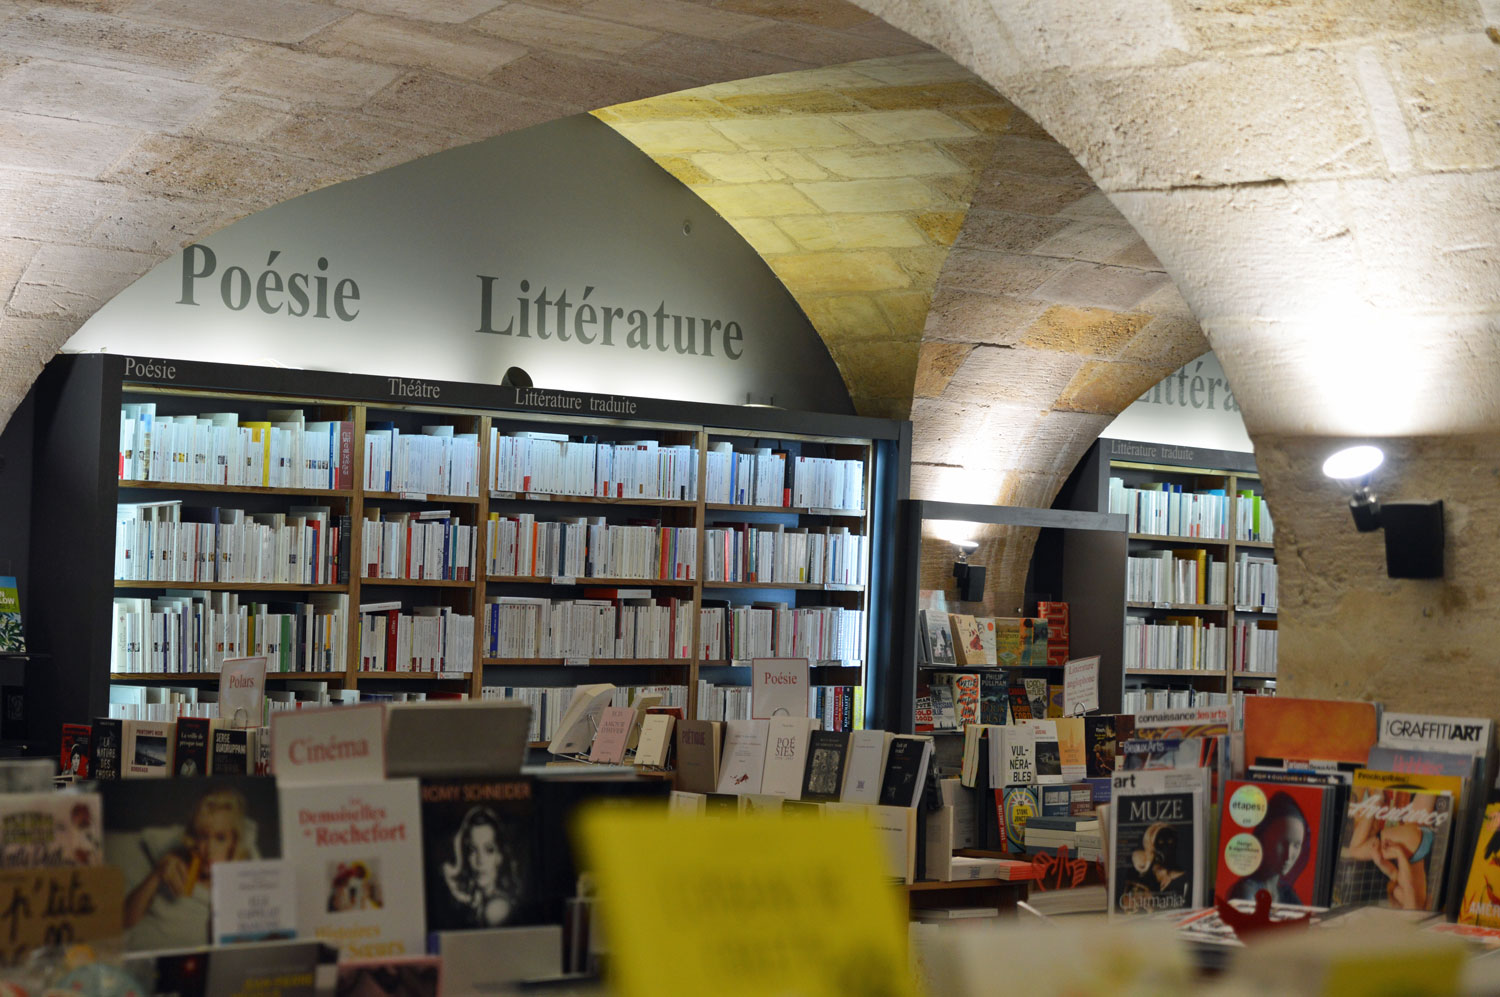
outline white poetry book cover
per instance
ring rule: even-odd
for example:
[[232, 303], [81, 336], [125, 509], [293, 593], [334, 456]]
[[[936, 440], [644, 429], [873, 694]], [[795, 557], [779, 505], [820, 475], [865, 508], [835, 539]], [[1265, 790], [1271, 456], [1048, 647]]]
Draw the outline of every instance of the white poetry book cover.
[[301, 935], [337, 947], [342, 959], [368, 959], [425, 954], [425, 927], [418, 780], [398, 779], [339, 786], [314, 785], [279, 788], [283, 857], [295, 868], [297, 921]]
[[726, 732], [717, 788], [718, 793], [739, 795], [760, 793], [765, 760], [769, 720], [726, 720]]
[[858, 730], [851, 733], [841, 802], [872, 805], [877, 803], [884, 772], [887, 748], [890, 738], [886, 732], [878, 730]]
[[766, 756], [760, 794], [792, 799], [800, 799], [812, 721], [805, 717], [776, 716], [769, 720]]
[[247, 942], [293, 939], [297, 937], [297, 911], [294, 870], [285, 859], [260, 859], [215, 863], [211, 883], [211, 892], [213, 943], [217, 945]]

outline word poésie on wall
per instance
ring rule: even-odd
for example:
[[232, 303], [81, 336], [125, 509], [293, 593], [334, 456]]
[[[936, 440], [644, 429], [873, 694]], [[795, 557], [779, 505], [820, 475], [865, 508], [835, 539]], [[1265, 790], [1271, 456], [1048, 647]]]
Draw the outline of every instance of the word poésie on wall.
[[545, 285], [531, 298], [532, 281], [520, 279], [515, 305], [503, 327], [497, 327], [494, 287], [499, 278], [481, 274], [480, 318], [477, 333], [562, 341], [609, 347], [621, 345], [629, 349], [709, 357], [715, 356], [715, 347], [729, 360], [739, 360], [743, 355], [744, 331], [737, 321], [670, 313], [663, 299], [652, 311], [589, 301], [595, 286], [585, 286], [576, 300], [570, 300], [566, 287], [553, 298]]
[[[292, 272], [285, 275], [275, 265], [282, 252], [274, 249], [267, 256], [264, 267], [253, 279], [246, 267], [231, 265], [223, 270], [218, 282], [219, 297], [225, 307], [235, 311], [245, 310], [252, 302], [265, 315], [284, 314], [289, 317], [335, 318], [351, 323], [360, 313], [349, 305], [360, 300], [360, 291], [356, 280], [346, 277], [334, 283], [330, 293], [329, 260], [320, 256], [315, 263], [316, 273]], [[210, 247], [201, 243], [188, 246], [182, 254], [181, 294], [176, 304], [197, 306], [198, 282], [212, 277], [218, 270], [218, 258]]]

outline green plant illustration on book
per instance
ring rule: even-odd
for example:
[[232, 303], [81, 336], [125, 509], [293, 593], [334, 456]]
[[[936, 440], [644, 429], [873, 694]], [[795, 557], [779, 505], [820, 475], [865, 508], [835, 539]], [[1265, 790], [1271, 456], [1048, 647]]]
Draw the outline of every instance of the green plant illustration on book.
[[25, 646], [16, 578], [9, 576], [0, 576], [0, 653], [25, 651]]

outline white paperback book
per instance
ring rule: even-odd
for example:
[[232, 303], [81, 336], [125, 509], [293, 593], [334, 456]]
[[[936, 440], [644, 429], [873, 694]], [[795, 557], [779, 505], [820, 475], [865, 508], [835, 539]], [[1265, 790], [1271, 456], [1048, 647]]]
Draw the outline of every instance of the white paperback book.
[[574, 689], [567, 709], [558, 725], [548, 749], [552, 755], [586, 753], [591, 745], [604, 709], [609, 706], [616, 687], [607, 683], [579, 685]]
[[999, 789], [1007, 786], [1036, 784], [1037, 780], [1036, 774], [1034, 734], [1031, 723], [1020, 723], [994, 727], [989, 733], [991, 788]]
[[211, 880], [212, 936], [215, 945], [296, 938], [297, 934], [297, 911], [294, 869], [285, 859], [261, 859], [215, 863]]
[[757, 719], [768, 719], [776, 716], [807, 717], [809, 704], [809, 661], [804, 658], [757, 658], [752, 660], [751, 717]]
[[766, 754], [769, 720], [730, 720], [725, 722], [725, 738], [719, 775], [716, 787], [717, 793], [739, 795], [760, 793]]
[[776, 716], [769, 720], [767, 750], [760, 793], [796, 800], [800, 798], [812, 721], [805, 717]]
[[892, 736], [888, 732], [877, 730], [855, 730], [850, 735], [844, 783], [840, 802], [872, 805], [878, 803], [879, 793], [885, 768], [886, 755]]
[[675, 718], [669, 714], [652, 714], [646, 716], [642, 722], [634, 763], [638, 765], [660, 767], [666, 765]]
[[317, 709], [277, 711], [271, 715], [272, 769], [279, 788], [302, 785], [326, 785], [381, 779], [386, 776], [385, 753], [385, 711], [382, 703], [370, 703]]
[[310, 785], [279, 788], [283, 857], [295, 870], [298, 927], [302, 937], [320, 940], [339, 949], [341, 960], [424, 954], [425, 932], [418, 781], [412, 778], [352, 783], [340, 786]]

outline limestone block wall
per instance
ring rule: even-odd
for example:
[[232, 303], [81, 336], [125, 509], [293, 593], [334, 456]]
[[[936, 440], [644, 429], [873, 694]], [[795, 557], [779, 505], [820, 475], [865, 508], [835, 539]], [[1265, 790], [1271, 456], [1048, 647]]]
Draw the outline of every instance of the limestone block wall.
[[[1500, 717], [1500, 677], [1468, 664], [1490, 627], [1485, 620], [1486, 568], [1500, 552], [1500, 515], [1484, 493], [1500, 411], [1500, 8], [1491, 0], [1386, 0], [1380, 3], [1249, 0], [1053, 3], [1036, 0], [860, 0], [863, 6], [955, 57], [1028, 112], [1073, 153], [1173, 275], [1235, 386], [1277, 521], [1284, 590], [1280, 607], [1283, 686], [1292, 694], [1364, 694], [1407, 709], [1453, 707]], [[1367, 434], [1383, 437], [1399, 452], [1393, 487], [1455, 502], [1449, 548], [1458, 552], [1446, 583], [1391, 582], [1369, 566], [1370, 539], [1337, 524], [1315, 466], [1336, 441]]]

